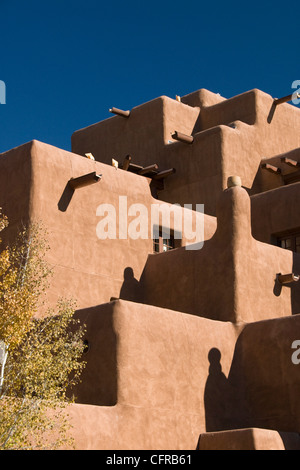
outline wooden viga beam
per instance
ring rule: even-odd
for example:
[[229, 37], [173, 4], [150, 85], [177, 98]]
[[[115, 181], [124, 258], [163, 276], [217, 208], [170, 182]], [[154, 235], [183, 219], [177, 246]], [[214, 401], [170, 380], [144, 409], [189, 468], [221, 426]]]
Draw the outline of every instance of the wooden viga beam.
[[192, 144], [194, 140], [194, 137], [190, 135], [187, 135], [177, 131], [175, 131], [173, 135], [172, 133], [172, 138], [178, 141], [190, 144]]
[[156, 171], [156, 173], [158, 169], [158, 165], [157, 164], [154, 164], [150, 165], [146, 167], [144, 167], [140, 170], [138, 172], [139, 175], [145, 175], [152, 172]]
[[261, 166], [262, 169], [265, 169], [272, 173], [277, 174], [281, 174], [281, 169], [270, 164], [266, 163], [262, 163]]
[[130, 111], [128, 110], [125, 111], [114, 107], [113, 106], [110, 110], [109, 108], [109, 112], [123, 117], [128, 118], [130, 115]]
[[137, 173], [144, 168], [143, 167], [143, 166], [136, 164], [135, 164], [131, 162], [129, 165], [129, 171], [136, 173]]
[[102, 175], [97, 174], [95, 171], [91, 173], [75, 178], [71, 178], [68, 182], [69, 186], [74, 190], [80, 188], [96, 183], [101, 179]]
[[300, 93], [294, 92], [294, 93], [281, 98], [275, 98], [273, 102], [276, 106], [280, 104], [289, 102], [293, 100], [294, 99], [299, 99], [300, 97]]
[[176, 171], [175, 167], [170, 169], [164, 170], [158, 173], [151, 178], [154, 180], [160, 180], [165, 178], [175, 173]]
[[281, 274], [281, 273], [277, 275], [277, 279], [279, 283], [284, 284], [290, 284], [288, 283], [298, 282], [300, 278], [300, 276], [293, 273], [285, 274]]
[[286, 164], [292, 167], [297, 168], [295, 167], [300, 167], [300, 161], [295, 160], [287, 157], [282, 157], [281, 160], [281, 162]]
[[132, 159], [133, 158], [129, 155], [127, 155], [124, 160], [122, 165], [122, 169], [125, 171], [127, 171], [130, 165], [130, 163]]

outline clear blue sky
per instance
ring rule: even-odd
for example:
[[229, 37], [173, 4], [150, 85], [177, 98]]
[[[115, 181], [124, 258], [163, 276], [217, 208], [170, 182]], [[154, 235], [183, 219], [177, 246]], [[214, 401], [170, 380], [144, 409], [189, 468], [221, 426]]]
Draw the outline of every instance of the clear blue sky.
[[173, 97], [187, 94], [200, 88], [206, 88], [227, 98], [257, 87], [277, 98], [290, 94], [292, 81], [300, 79], [299, 54], [299, 2], [244, 1], [235, 2], [213, 1], [142, 1], [50, 0], [0, 0], [0, 79], [6, 83], [6, 105], [0, 105], [0, 153], [34, 139], [71, 151], [71, 134], [76, 130], [112, 116], [107, 110], [112, 106], [128, 109], [162, 95]]

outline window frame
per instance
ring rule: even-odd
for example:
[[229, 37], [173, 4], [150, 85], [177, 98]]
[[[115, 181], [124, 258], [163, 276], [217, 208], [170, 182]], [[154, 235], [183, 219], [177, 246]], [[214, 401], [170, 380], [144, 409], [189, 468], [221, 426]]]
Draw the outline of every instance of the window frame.
[[[174, 230], [161, 227], [159, 227], [159, 238], [153, 238], [153, 253], [155, 254], [164, 253], [172, 250], [181, 246], [181, 239], [179, 238], [175, 238], [175, 235]], [[171, 243], [164, 243], [164, 239], [165, 240], [171, 241]], [[167, 235], [167, 231], [169, 235], [169, 239], [166, 235]], [[158, 246], [158, 250], [154, 249]], [[168, 249], [164, 249], [165, 246]]]
[[[284, 249], [300, 254], [300, 229], [296, 230], [294, 230], [283, 234], [277, 235], [276, 240], [277, 238], [277, 246], [278, 246]], [[288, 240], [290, 240], [290, 247], [286, 246], [287, 239]], [[282, 246], [284, 242], [285, 246]]]

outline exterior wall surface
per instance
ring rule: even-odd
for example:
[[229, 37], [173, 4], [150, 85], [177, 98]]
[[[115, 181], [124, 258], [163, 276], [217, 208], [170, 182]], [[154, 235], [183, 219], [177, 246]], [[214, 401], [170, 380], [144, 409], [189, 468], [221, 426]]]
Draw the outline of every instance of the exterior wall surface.
[[251, 197], [252, 232], [254, 238], [266, 243], [276, 243], [276, 236], [277, 236], [300, 229], [300, 214], [299, 210], [300, 204], [300, 182], [284, 186], [255, 195]]
[[296, 433], [286, 433], [256, 428], [248, 428], [248, 429], [229, 431], [224, 431], [212, 433], [206, 433], [200, 436], [198, 450], [240, 450], [248, 451], [261, 450], [265, 451], [292, 450], [299, 450], [299, 435]]
[[[228, 176], [239, 175], [242, 179], [243, 186], [252, 194], [264, 191], [269, 188], [269, 181], [260, 177], [260, 165], [261, 161], [282, 153], [290, 151], [300, 146], [300, 138], [297, 130], [300, 123], [300, 109], [285, 103], [274, 108], [274, 99], [269, 95], [255, 89], [226, 100], [203, 89], [181, 98], [181, 102], [165, 97], [160, 97], [141, 106], [132, 109], [129, 118], [117, 116], [75, 132], [72, 137], [72, 151], [81, 155], [90, 152], [99, 160], [110, 164], [113, 158], [122, 161], [127, 154], [132, 154], [135, 163], [142, 165], [158, 164], [161, 169], [176, 168], [176, 174], [166, 180], [164, 189], [159, 192], [159, 199], [172, 203], [205, 204], [207, 214], [216, 215], [216, 206], [219, 195], [226, 188]], [[175, 131], [194, 136], [194, 142], [190, 144], [180, 142], [168, 143], [171, 136]]]
[[[85, 357], [87, 364], [82, 376], [82, 382], [75, 392], [78, 403], [71, 412], [76, 440], [80, 448], [123, 449], [196, 449], [200, 431], [205, 432], [207, 422], [212, 419], [214, 412], [207, 402], [207, 393], [216, 372], [222, 374], [221, 379], [229, 374], [236, 341], [241, 328], [228, 322], [218, 322], [178, 312], [120, 300], [78, 312], [77, 316], [87, 325], [87, 338], [89, 345], [89, 350]], [[228, 426], [231, 418], [226, 412], [225, 401], [230, 399], [228, 393], [223, 398], [223, 412], [218, 417], [219, 426]], [[214, 350], [218, 350], [220, 355], [214, 363], [211, 355]], [[216, 381], [215, 400], [222, 399]]]
[[[128, 286], [138, 286], [138, 282], [149, 254], [153, 252], [153, 241], [151, 237], [151, 205], [161, 202], [151, 196], [149, 179], [123, 170], [117, 170], [110, 165], [92, 161], [83, 157], [37, 141], [34, 141], [0, 155], [0, 177], [3, 184], [0, 185], [0, 206], [9, 218], [11, 225], [7, 232], [7, 237], [14, 238], [10, 233], [11, 226], [14, 235], [21, 223], [36, 222], [43, 225], [50, 250], [47, 254], [47, 260], [53, 268], [54, 275], [48, 293], [48, 302], [53, 303], [61, 296], [76, 298], [78, 308], [88, 307], [109, 301], [111, 297], [123, 297], [129, 299]], [[120, 196], [126, 197], [127, 210], [136, 203], [147, 209], [147, 221], [148, 231], [147, 238], [132, 239], [126, 233], [123, 240], [119, 237], [120, 212], [122, 207], [120, 203]], [[114, 206], [116, 213], [116, 238], [99, 239], [96, 232], [97, 225], [104, 218], [97, 215], [97, 207], [102, 204], [108, 204]], [[73, 191], [68, 184], [69, 180], [95, 171], [102, 176], [99, 182]], [[206, 216], [204, 226], [204, 239], [210, 238], [216, 230], [216, 221], [214, 217]], [[174, 220], [170, 217], [170, 229], [174, 228]], [[181, 242], [184, 246], [187, 242], [183, 235]], [[128, 216], [128, 226], [134, 217]]]
[[[298, 433], [300, 428], [298, 400], [300, 381], [297, 365], [292, 362], [292, 343], [297, 337], [299, 315], [290, 317], [237, 325], [230, 322], [218, 322], [173, 311], [124, 301], [116, 301], [108, 304], [78, 312], [78, 316], [87, 326], [87, 336], [90, 348], [86, 356], [87, 366], [82, 377], [82, 382], [77, 391], [78, 404], [69, 409], [78, 448], [125, 449], [195, 449], [200, 435], [200, 450], [222, 448], [245, 450], [263, 449], [267, 450], [299, 447]], [[244, 433], [218, 434], [229, 429], [250, 430]], [[256, 431], [249, 428], [261, 428]]]
[[[205, 242], [202, 250], [188, 251], [181, 249], [168, 253], [164, 256], [149, 257], [141, 278], [146, 303], [202, 316], [216, 320], [250, 322], [270, 318], [286, 316], [300, 312], [300, 301], [298, 284], [281, 287], [276, 280], [277, 274], [300, 273], [300, 255], [283, 249], [256, 241], [251, 234], [250, 198], [244, 188], [234, 187], [224, 191], [219, 201], [217, 231], [211, 239]], [[180, 274], [170, 268], [176, 265]]]
[[[75, 132], [72, 136], [72, 153], [34, 140], [0, 155], [0, 205], [11, 223], [4, 233], [4, 242], [10, 243], [20, 226], [33, 222], [42, 223], [50, 248], [47, 259], [54, 272], [47, 296], [48, 304], [53, 305], [61, 296], [77, 300], [76, 317], [86, 324], [87, 350], [84, 357], [87, 363], [82, 375], [82, 381], [75, 389], [76, 402], [68, 410], [77, 450], [117, 450], [300, 449], [299, 366], [292, 361], [293, 341], [299, 340], [300, 304], [300, 254], [276, 246], [276, 238], [291, 231], [300, 231], [300, 183], [287, 184], [286, 176], [292, 171], [284, 162], [283, 157], [294, 159], [294, 170], [300, 161], [300, 110], [288, 104], [275, 105], [272, 96], [255, 89], [229, 99], [202, 88], [177, 100], [163, 96], [132, 109], [128, 118], [116, 116]], [[186, 233], [182, 234], [182, 246], [160, 254], [153, 254], [151, 206], [163, 203], [181, 205], [191, 205], [204, 204], [203, 248], [188, 247]], [[157, 164], [160, 171], [175, 168], [176, 172], [164, 179], [154, 196], [152, 178], [112, 167], [112, 158], [121, 162], [131, 154], [133, 163], [142, 166]], [[115, 236], [100, 239], [96, 230], [105, 215], [98, 209], [111, 207], [116, 230]], [[128, 225], [133, 221], [147, 224], [147, 236], [134, 238], [123, 232], [124, 214]], [[71, 188], [72, 179], [94, 173], [102, 177], [94, 184], [76, 189]], [[174, 131], [193, 137], [193, 143], [175, 141]], [[294, 281], [287, 284], [279, 283], [278, 274], [295, 274]], [[174, 231], [176, 227], [174, 217], [167, 223], [160, 220], [159, 225]], [[262, 162], [281, 169], [275, 173], [262, 167]], [[83, 157], [87, 153], [93, 153], [95, 161]]]
[[228, 377], [229, 382], [236, 383], [237, 376], [243, 385], [243, 392], [239, 395], [240, 399], [235, 402], [236, 409], [240, 406], [245, 414], [246, 419], [242, 427], [252, 427], [272, 429], [279, 431], [292, 432], [299, 432], [300, 426], [300, 410], [298, 401], [300, 382], [299, 367], [291, 358], [296, 349], [291, 345], [299, 338], [300, 314], [289, 317], [262, 321], [246, 325], [237, 341], [230, 371]]

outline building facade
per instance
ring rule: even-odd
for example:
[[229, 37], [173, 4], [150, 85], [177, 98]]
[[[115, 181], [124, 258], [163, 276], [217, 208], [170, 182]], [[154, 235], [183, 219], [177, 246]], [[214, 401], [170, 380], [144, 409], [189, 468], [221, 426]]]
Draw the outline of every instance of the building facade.
[[289, 103], [290, 99], [277, 100], [259, 90], [251, 90], [228, 100], [203, 88], [184, 97], [173, 99], [163, 96], [128, 111], [112, 108], [108, 119], [77, 131], [72, 136], [72, 151], [68, 152], [38, 141], [32, 141], [0, 155], [0, 205], [11, 223], [4, 237], [12, 239], [21, 223], [40, 222], [47, 230], [50, 248], [47, 258], [55, 273], [47, 294], [50, 305], [62, 296], [76, 299], [78, 307], [76, 314], [87, 326], [87, 364], [76, 392], [77, 399], [69, 412], [77, 449], [300, 449], [300, 407], [298, 403], [300, 372], [295, 347], [300, 339], [300, 150], [300, 110]]

